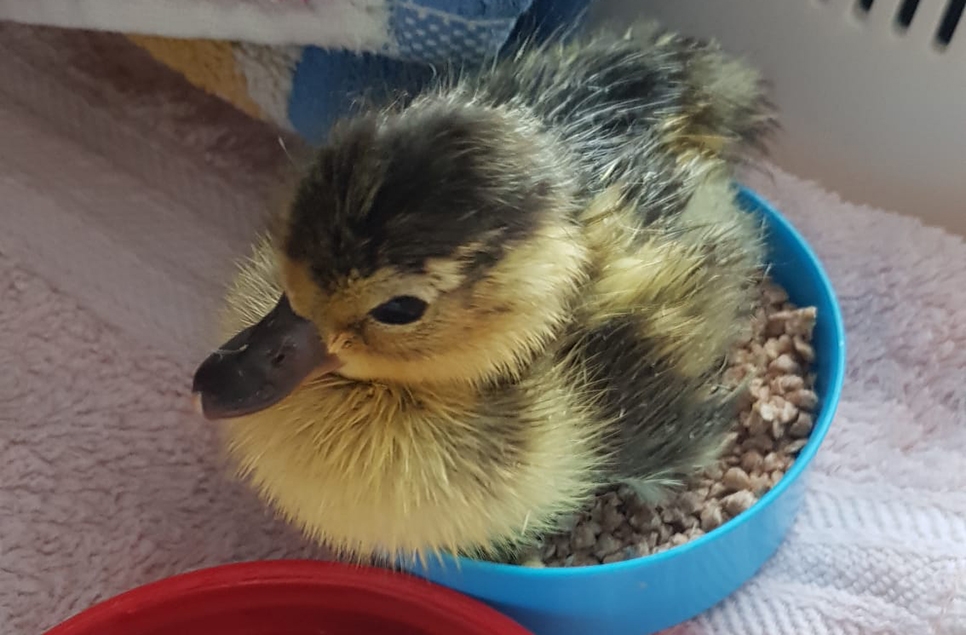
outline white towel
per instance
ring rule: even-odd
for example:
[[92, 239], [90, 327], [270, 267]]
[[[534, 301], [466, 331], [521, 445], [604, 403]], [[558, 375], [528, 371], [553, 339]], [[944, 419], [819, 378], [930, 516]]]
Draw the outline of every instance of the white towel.
[[420, 59], [437, 56], [444, 59], [460, 54], [490, 52], [501, 45], [519, 17], [529, 8], [531, 0], [229, 0], [0, 0], [0, 19], [36, 25], [146, 34], [180, 38], [197, 38], [238, 41], [270, 45], [310, 45]]

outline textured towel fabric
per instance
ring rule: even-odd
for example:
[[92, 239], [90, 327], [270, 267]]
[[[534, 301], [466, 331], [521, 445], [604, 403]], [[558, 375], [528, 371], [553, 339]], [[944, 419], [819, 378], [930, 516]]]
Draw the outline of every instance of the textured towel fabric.
[[[260, 200], [274, 162], [284, 159], [273, 134], [127, 51], [124, 40], [0, 26], [0, 365], [0, 621], [3, 635], [33, 635], [93, 602], [147, 581], [206, 565], [254, 558], [321, 555], [268, 513], [243, 486], [226, 477], [212, 430], [189, 413], [185, 399], [191, 371], [210, 341], [206, 330], [228, 257], [241, 252], [258, 222]], [[720, 606], [671, 632], [675, 635], [964, 635], [966, 631], [966, 391], [966, 246], [962, 239], [890, 213], [850, 205], [815, 186], [773, 169], [768, 177], [751, 173], [746, 181], [776, 203], [814, 246], [839, 292], [849, 338], [849, 368], [840, 411], [815, 462], [801, 516], [783, 547], [758, 576]]]
[[433, 76], [434, 64], [472, 62], [494, 54], [521, 37], [539, 36], [572, 22], [587, 6], [588, 0], [61, 0], [0, 0], [0, 18], [27, 23], [127, 33], [132, 41], [197, 86], [229, 102], [250, 115], [297, 133], [311, 143], [319, 142], [334, 120], [370, 87], [398, 91], [412, 91]]
[[405, 58], [424, 58], [435, 55], [446, 57], [471, 51], [482, 52], [502, 43], [520, 15], [528, 9], [533, 0], [38, 0], [27, 2], [16, 0], [0, 0], [0, 18], [31, 24], [188, 38], [225, 40], [274, 45], [310, 45], [382, 53]]

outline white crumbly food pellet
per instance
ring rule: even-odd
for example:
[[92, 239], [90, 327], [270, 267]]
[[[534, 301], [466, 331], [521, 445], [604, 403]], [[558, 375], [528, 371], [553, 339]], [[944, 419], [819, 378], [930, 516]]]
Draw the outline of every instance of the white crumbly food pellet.
[[567, 521], [568, 532], [545, 537], [537, 549], [520, 564], [542, 567], [579, 566], [617, 562], [663, 551], [683, 544], [715, 529], [753, 506], [759, 498], [781, 480], [812, 433], [818, 400], [810, 367], [816, 357], [811, 342], [817, 315], [815, 307], [798, 308], [789, 303], [786, 291], [765, 277], [761, 284], [761, 304], [752, 322], [748, 340], [733, 353], [724, 381], [735, 387], [747, 381], [747, 392], [742, 395], [741, 410], [720, 461], [699, 475], [669, 502], [655, 507], [645, 506], [627, 486], [603, 489], [587, 509]]

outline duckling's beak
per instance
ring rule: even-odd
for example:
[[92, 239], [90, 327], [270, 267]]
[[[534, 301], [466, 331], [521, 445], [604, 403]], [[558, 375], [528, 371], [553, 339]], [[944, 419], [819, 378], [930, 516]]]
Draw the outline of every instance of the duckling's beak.
[[314, 324], [294, 313], [287, 298], [284, 294], [275, 308], [256, 324], [243, 330], [207, 358], [195, 372], [192, 389], [196, 408], [208, 419], [222, 419], [242, 416], [263, 410], [281, 401], [300, 385], [309, 375], [332, 372], [341, 366], [340, 360], [327, 351]]

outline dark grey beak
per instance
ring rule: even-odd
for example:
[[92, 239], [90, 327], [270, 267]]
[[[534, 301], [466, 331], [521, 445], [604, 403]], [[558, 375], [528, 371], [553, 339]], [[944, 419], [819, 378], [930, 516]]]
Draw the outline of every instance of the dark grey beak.
[[213, 353], [196, 369], [192, 389], [196, 405], [205, 418], [213, 420], [244, 416], [263, 410], [281, 401], [299, 386], [310, 374], [332, 372], [341, 366], [340, 359], [328, 353], [313, 322], [300, 317], [293, 312], [287, 297], [283, 295], [276, 306], [258, 323], [243, 330]]

